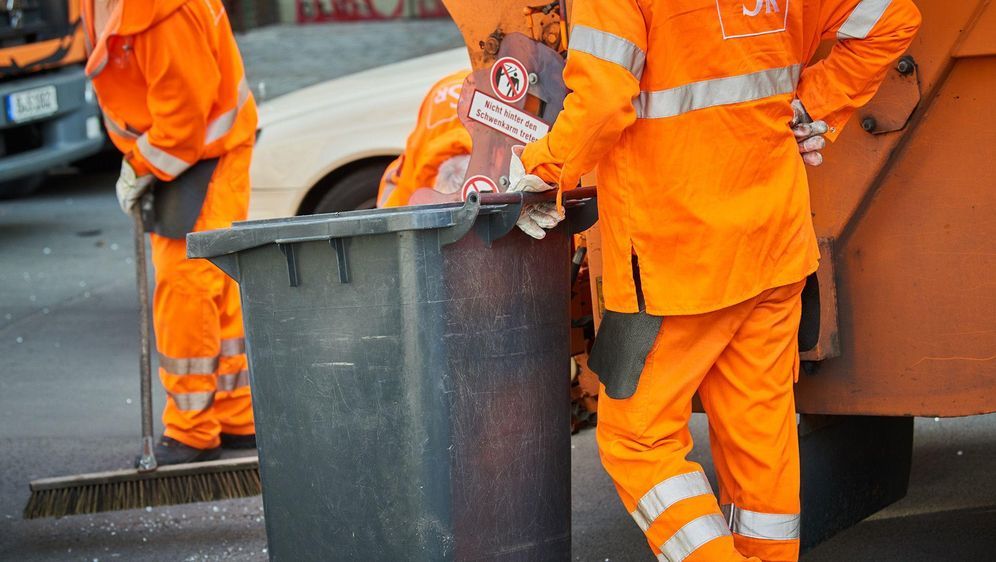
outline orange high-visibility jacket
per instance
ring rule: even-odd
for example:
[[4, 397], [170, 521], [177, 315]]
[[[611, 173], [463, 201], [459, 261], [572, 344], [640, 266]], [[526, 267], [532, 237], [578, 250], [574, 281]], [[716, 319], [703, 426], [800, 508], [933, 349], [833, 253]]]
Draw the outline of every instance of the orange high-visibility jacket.
[[252, 142], [257, 124], [257, 111], [221, 0], [120, 0], [99, 37], [94, 31], [93, 0], [83, 0], [84, 38], [90, 55], [85, 69], [97, 92], [110, 137], [139, 175], [151, 173], [165, 181], [171, 180], [202, 159], [218, 157], [235, 147]]
[[[443, 78], [432, 87], [420, 106], [416, 126], [407, 139], [404, 152], [389, 168], [394, 168], [394, 174], [386, 174], [382, 180], [378, 200], [380, 207], [405, 206], [414, 192], [419, 189], [433, 187], [441, 164], [450, 158], [471, 153], [471, 139], [469, 133], [458, 118], [457, 107], [463, 84], [470, 70], [461, 70]], [[389, 184], [395, 184], [393, 190], [386, 197], [382, 197]]]
[[[637, 255], [648, 313], [659, 315], [694, 314], [720, 309], [753, 297], [764, 290], [798, 281], [816, 269], [819, 257], [812, 223], [806, 171], [788, 124], [792, 118], [791, 99], [799, 97], [813, 118], [827, 120], [834, 140], [854, 110], [871, 99], [891, 63], [907, 48], [920, 24], [920, 14], [911, 0], [575, 0], [565, 81], [572, 92], [549, 135], [524, 149], [525, 168], [565, 190], [576, 187], [580, 175], [598, 166], [598, 202], [604, 254], [604, 296], [607, 309], [634, 313], [638, 307], [630, 256]], [[837, 41], [825, 61], [808, 64], [822, 39]]]

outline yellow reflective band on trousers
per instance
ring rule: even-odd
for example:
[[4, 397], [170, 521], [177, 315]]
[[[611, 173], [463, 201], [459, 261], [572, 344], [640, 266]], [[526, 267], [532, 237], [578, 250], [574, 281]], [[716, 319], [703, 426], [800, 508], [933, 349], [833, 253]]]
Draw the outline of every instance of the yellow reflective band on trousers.
[[617, 64], [627, 70], [639, 81], [642, 77], [646, 56], [644, 51], [628, 40], [619, 36], [582, 25], [576, 25], [571, 32], [569, 50], [584, 52], [603, 60]]
[[730, 535], [730, 531], [721, 515], [715, 514], [710, 514], [695, 519], [683, 526], [668, 540], [661, 547], [661, 553], [657, 558], [663, 562], [682, 562], [696, 550], [712, 540]]
[[217, 380], [217, 391], [231, 392], [239, 388], [249, 386], [248, 370], [242, 369], [238, 373], [230, 374], [226, 374], [218, 375]]
[[159, 366], [169, 374], [176, 375], [201, 375], [212, 374], [217, 370], [219, 359], [217, 356], [209, 357], [172, 358], [159, 353]]
[[223, 357], [239, 355], [245, 353], [245, 342], [244, 338], [230, 338], [221, 340], [220, 353]]
[[786, 67], [774, 68], [746, 74], [712, 79], [692, 83], [664, 90], [641, 92], [636, 102], [637, 117], [643, 119], [656, 119], [673, 117], [693, 111], [717, 106], [741, 103], [793, 92], [798, 82], [802, 65], [795, 64]]
[[175, 358], [159, 353], [159, 364], [169, 375], [203, 375], [216, 373], [220, 361], [228, 357], [233, 357], [245, 353], [245, 343], [243, 338], [228, 338], [221, 341], [219, 356], [205, 357]]
[[168, 394], [175, 404], [177, 409], [183, 411], [202, 411], [207, 409], [213, 404], [215, 392], [211, 391], [205, 391], [201, 392], [177, 393], [168, 392]]
[[865, 39], [875, 25], [881, 19], [892, 0], [861, 0], [846, 20], [837, 31], [837, 40], [856, 39]]
[[646, 532], [657, 518], [671, 506], [682, 500], [698, 496], [712, 494], [711, 486], [702, 472], [696, 471], [675, 476], [667, 479], [658, 484], [644, 495], [638, 502], [637, 509], [633, 511], [631, 515], [642, 531]]
[[791, 540], [796, 540], [800, 539], [801, 518], [800, 514], [780, 514], [757, 512], [740, 508], [732, 504], [726, 504], [721, 507], [731, 530], [735, 534], [755, 539], [784, 541]]

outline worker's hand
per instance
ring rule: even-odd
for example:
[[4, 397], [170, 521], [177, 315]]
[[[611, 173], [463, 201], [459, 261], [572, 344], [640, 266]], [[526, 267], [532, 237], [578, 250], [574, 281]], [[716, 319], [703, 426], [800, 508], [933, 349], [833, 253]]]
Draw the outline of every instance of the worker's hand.
[[791, 102], [793, 110], [793, 118], [790, 124], [804, 162], [811, 166], [818, 166], [822, 164], [823, 158], [821, 151], [827, 145], [823, 135], [827, 133], [829, 128], [826, 122], [821, 120], [814, 121], [808, 114], [800, 100], [796, 99]]
[[125, 158], [123, 160], [120, 175], [116, 184], [116, 191], [118, 200], [123, 212], [130, 215], [136, 204], [143, 194], [150, 189], [155, 180], [155, 176], [150, 174], [142, 176], [137, 176], [135, 171]]
[[[547, 230], [554, 228], [564, 217], [557, 208], [556, 202], [550, 202], [525, 205], [517, 222], [517, 226], [528, 235], [536, 239], [544, 238]], [[542, 192], [556, 189], [537, 176], [526, 173], [521, 157], [524, 146], [519, 145], [512, 148], [512, 156], [508, 175], [509, 183], [508, 192]]]

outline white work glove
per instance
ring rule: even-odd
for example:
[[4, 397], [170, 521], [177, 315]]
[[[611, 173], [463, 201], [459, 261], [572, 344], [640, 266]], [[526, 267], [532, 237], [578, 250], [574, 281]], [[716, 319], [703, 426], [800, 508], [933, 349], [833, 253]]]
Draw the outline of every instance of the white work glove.
[[122, 159], [122, 165], [120, 175], [116, 184], [116, 191], [118, 200], [123, 212], [130, 215], [137, 202], [145, 192], [149, 190], [155, 180], [155, 176], [149, 174], [142, 176], [137, 176], [135, 171], [126, 159]]
[[[558, 210], [555, 201], [525, 205], [516, 224], [524, 232], [535, 239], [541, 239], [545, 237], [546, 231], [554, 227], [565, 218]], [[512, 156], [508, 173], [509, 185], [508, 192], [530, 192], [535, 193], [556, 189], [537, 176], [526, 173], [521, 157], [524, 146], [518, 145], [512, 148]]]
[[820, 151], [827, 145], [823, 135], [827, 133], [829, 128], [826, 122], [821, 120], [814, 121], [809, 115], [799, 99], [794, 99], [791, 103], [793, 111], [793, 118], [790, 124], [804, 162], [813, 167], [821, 165], [823, 161], [823, 157]]

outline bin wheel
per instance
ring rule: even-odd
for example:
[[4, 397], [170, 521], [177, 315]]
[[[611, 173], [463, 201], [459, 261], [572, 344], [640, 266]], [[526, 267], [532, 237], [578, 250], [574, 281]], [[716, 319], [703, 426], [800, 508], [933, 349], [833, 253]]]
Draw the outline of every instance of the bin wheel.
[[337, 181], [322, 197], [314, 207], [313, 213], [317, 214], [356, 210], [371, 209], [375, 207], [377, 193], [381, 177], [384, 172], [384, 165], [366, 165], [350, 172]]

